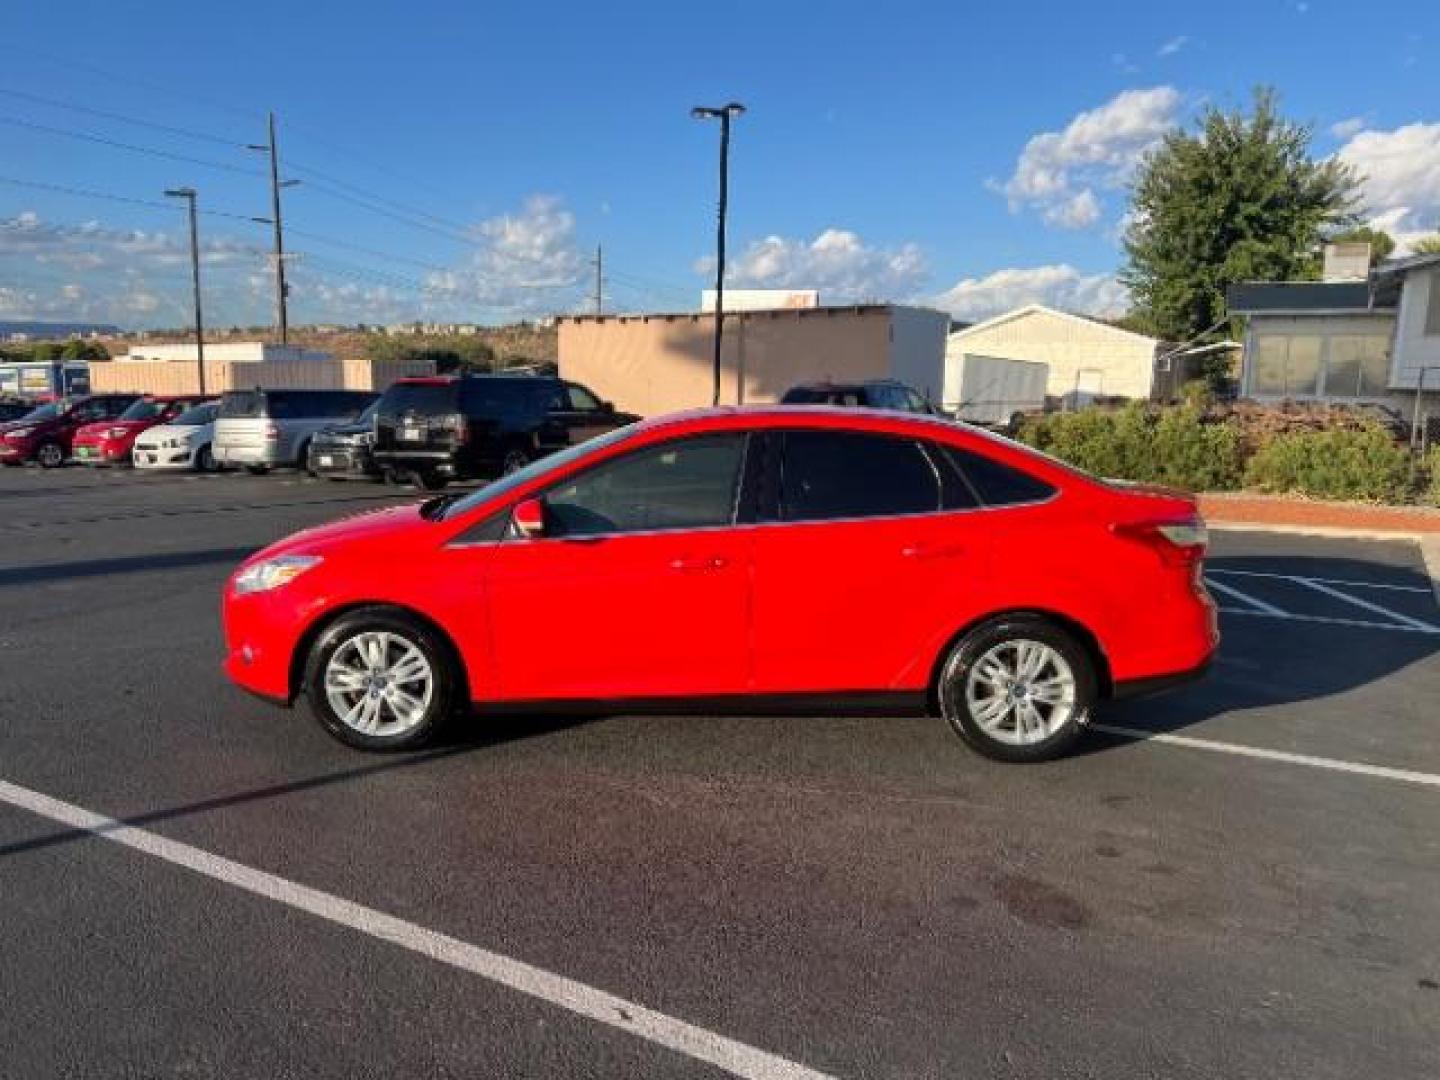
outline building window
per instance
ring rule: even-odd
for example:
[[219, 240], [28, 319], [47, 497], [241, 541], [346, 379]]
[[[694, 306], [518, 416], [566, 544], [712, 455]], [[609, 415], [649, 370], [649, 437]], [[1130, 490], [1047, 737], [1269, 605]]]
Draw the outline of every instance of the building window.
[[1328, 340], [1329, 352], [1325, 384], [1326, 397], [1374, 397], [1384, 395], [1388, 379], [1388, 337], [1375, 335], [1363, 336], [1336, 336]]
[[1251, 392], [1264, 395], [1309, 397], [1317, 394], [1321, 364], [1322, 338], [1315, 336], [1263, 335], [1257, 339], [1256, 361]]

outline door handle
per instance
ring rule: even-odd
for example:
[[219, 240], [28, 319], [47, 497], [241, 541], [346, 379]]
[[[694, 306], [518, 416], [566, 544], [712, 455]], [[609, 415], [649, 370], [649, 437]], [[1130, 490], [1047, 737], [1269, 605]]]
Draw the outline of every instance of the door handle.
[[709, 571], [723, 569], [727, 564], [724, 558], [717, 556], [699, 558], [678, 558], [671, 561], [670, 568], [675, 571], [684, 572]]
[[929, 559], [953, 557], [963, 554], [965, 550], [964, 546], [959, 544], [943, 545], [934, 545], [917, 544], [905, 546], [901, 551], [903, 557], [915, 559]]

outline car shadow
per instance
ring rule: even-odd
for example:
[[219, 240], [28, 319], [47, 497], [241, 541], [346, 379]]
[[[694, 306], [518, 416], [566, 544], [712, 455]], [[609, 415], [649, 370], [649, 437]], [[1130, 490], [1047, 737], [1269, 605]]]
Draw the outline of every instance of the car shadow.
[[[1222, 642], [1213, 667], [1201, 681], [1167, 693], [1107, 703], [1095, 721], [1153, 734], [1171, 734], [1229, 712], [1302, 703], [1341, 694], [1381, 681], [1440, 652], [1440, 633], [1422, 632], [1323, 593], [1278, 578], [1243, 576], [1253, 574], [1320, 578], [1330, 582], [1366, 582], [1397, 586], [1403, 591], [1336, 585], [1329, 586], [1433, 626], [1440, 626], [1440, 612], [1427, 575], [1420, 570], [1349, 558], [1244, 556], [1208, 558], [1205, 569], [1222, 582], [1288, 613], [1379, 624], [1395, 622], [1395, 629], [1221, 611]], [[1078, 752], [1093, 752], [1126, 742], [1125, 737], [1094, 731]], [[1258, 610], [1241, 599], [1215, 591], [1215, 599], [1223, 609]]]
[[0, 588], [30, 585], [57, 581], [181, 569], [219, 564], [237, 564], [257, 549], [252, 545], [245, 546], [128, 556], [120, 556], [55, 564], [42, 564], [0, 569]]
[[421, 768], [449, 759], [507, 744], [540, 737], [590, 722], [594, 717], [569, 717], [510, 719], [485, 716], [483, 721], [468, 715], [451, 725], [438, 744], [423, 750], [390, 752], [378, 758], [365, 754], [366, 764], [230, 793], [115, 819], [112, 823], [92, 829], [66, 829], [0, 846], [0, 858], [48, 848], [125, 828], [143, 829], [170, 821], [350, 783], [393, 772]]

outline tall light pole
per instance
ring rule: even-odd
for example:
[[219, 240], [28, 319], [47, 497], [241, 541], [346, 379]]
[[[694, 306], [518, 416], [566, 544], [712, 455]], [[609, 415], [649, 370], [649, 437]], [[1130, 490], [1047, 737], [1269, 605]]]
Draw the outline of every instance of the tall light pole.
[[735, 101], [718, 107], [698, 106], [690, 110], [694, 119], [719, 119], [721, 127], [719, 166], [719, 194], [718, 203], [713, 376], [713, 404], [719, 406], [721, 393], [721, 366], [724, 308], [724, 289], [726, 222], [728, 199], [728, 161], [731, 119], [745, 113], [745, 107]]
[[197, 350], [198, 393], [203, 396], [206, 392], [206, 384], [199, 251], [197, 213], [197, 191], [191, 187], [165, 190], [166, 197], [187, 199], [192, 267], [192, 278], [195, 315], [194, 325]]
[[275, 116], [272, 110], [268, 115], [268, 144], [249, 144], [249, 149], [268, 154], [270, 167], [272, 213], [269, 220], [274, 226], [274, 248], [273, 252], [276, 294], [276, 323], [280, 344], [288, 344], [288, 316], [287, 309], [288, 289], [285, 278], [285, 260], [280, 193], [282, 188], [298, 185], [299, 180], [280, 180], [276, 136]]

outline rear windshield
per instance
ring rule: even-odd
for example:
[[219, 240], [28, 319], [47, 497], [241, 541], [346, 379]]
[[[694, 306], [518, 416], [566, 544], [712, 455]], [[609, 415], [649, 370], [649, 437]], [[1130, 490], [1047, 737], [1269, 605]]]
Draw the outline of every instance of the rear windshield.
[[266, 418], [276, 420], [330, 418], [353, 418], [375, 399], [375, 394], [361, 391], [291, 390], [228, 391], [222, 400], [219, 414], [225, 418]]
[[787, 392], [782, 399], [782, 404], [824, 404], [858, 407], [864, 405], [864, 394], [856, 389], [796, 387]]
[[468, 415], [491, 418], [523, 411], [540, 396], [557, 388], [553, 381], [510, 377], [489, 378], [480, 377], [442, 383], [397, 383], [387, 390], [382, 401], [382, 410], [388, 415], [398, 415], [408, 412], [429, 415], [463, 412]]
[[396, 383], [386, 390], [381, 400], [381, 409], [388, 414], [398, 414], [410, 411], [427, 414], [452, 413], [456, 411], [456, 383]]

